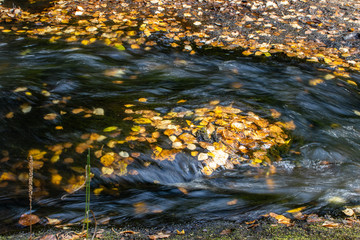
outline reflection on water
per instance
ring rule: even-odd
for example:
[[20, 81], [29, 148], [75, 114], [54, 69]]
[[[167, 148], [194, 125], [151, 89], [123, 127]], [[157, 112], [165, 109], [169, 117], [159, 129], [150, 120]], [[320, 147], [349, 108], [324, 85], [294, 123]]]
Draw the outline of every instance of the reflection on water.
[[[148, 99], [142, 106], [163, 113], [171, 110], [184, 111], [206, 106], [210, 101], [219, 100], [225, 105], [232, 104], [246, 112], [251, 111], [265, 118], [270, 118], [272, 108], [281, 113], [281, 121], [293, 121], [297, 127], [291, 134], [293, 140], [291, 151], [282, 156], [283, 160], [275, 163], [276, 173], [268, 177], [267, 170], [246, 165], [230, 170], [220, 170], [208, 177], [202, 176], [200, 163], [191, 159], [187, 154], [181, 152], [173, 162], [165, 161], [144, 167], [142, 162], [132, 163], [139, 174], [112, 178], [102, 178], [100, 170], [95, 166], [92, 170], [96, 177], [92, 181], [93, 189], [104, 186], [106, 190], [91, 198], [92, 207], [99, 221], [109, 219], [112, 224], [136, 219], [153, 223], [170, 220], [222, 218], [244, 220], [272, 211], [285, 211], [296, 206], [307, 206], [309, 211], [321, 209], [328, 205], [327, 200], [335, 196], [344, 198], [350, 204], [359, 203], [360, 183], [358, 176], [360, 169], [360, 117], [353, 111], [360, 111], [360, 94], [356, 87], [336, 78], [314, 86], [309, 85], [310, 80], [324, 77], [328, 72], [319, 70], [306, 63], [255, 59], [238, 56], [234, 53], [219, 55], [205, 54], [192, 56], [179, 52], [168, 51], [140, 52], [120, 51], [102, 46], [51, 45], [21, 39], [0, 45], [0, 127], [1, 173], [7, 172], [16, 173], [16, 181], [0, 181], [0, 222], [5, 226], [14, 226], [20, 215], [28, 210], [26, 178], [22, 177], [27, 171], [26, 152], [32, 148], [40, 148], [66, 142], [77, 142], [84, 133], [101, 132], [104, 128], [115, 125], [127, 133], [131, 125], [123, 121], [125, 104], [139, 105], [139, 97]], [[34, 173], [39, 184], [33, 208], [38, 216], [62, 219], [65, 223], [81, 221], [84, 205], [84, 192], [80, 191], [60, 200], [64, 193], [62, 188], [48, 184], [55, 169], [65, 172], [72, 167], [84, 167], [85, 155], [69, 151], [64, 154], [75, 161], [71, 164], [60, 161]], [[86, 118], [82, 115], [70, 114], [76, 108], [90, 109], [103, 108], [106, 116], [93, 116]], [[53, 121], [43, 120], [46, 114], [64, 112]], [[353, 81], [360, 83], [360, 75], [354, 74]], [[176, 103], [183, 99], [188, 101], [180, 106]], [[31, 108], [28, 113], [24, 113], [28, 104]], [[64, 130], [57, 130], [55, 126], [61, 126]], [[150, 156], [143, 161], [151, 161]]]

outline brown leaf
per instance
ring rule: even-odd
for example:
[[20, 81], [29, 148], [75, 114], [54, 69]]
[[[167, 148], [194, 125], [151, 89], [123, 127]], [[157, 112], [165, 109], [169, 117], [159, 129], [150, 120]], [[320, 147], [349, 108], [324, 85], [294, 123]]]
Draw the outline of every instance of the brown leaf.
[[340, 225], [341, 224], [330, 221], [325, 221], [322, 225], [323, 227], [330, 228], [336, 228], [340, 226]]
[[162, 239], [169, 238], [170, 236], [170, 234], [165, 234], [167, 233], [158, 232], [160, 233], [156, 233], [155, 235], [148, 235], [149, 239], [152, 240]]
[[40, 238], [40, 240], [57, 240], [57, 237], [56, 236], [52, 234], [47, 234], [49, 235], [46, 235]]
[[224, 231], [223, 229], [221, 233], [220, 231], [220, 235], [226, 235], [231, 233], [233, 231], [230, 229], [224, 229]]
[[40, 220], [41, 219], [37, 216], [33, 214], [25, 214], [21, 215], [21, 216], [19, 220], [19, 224], [23, 225], [24, 226], [28, 226], [33, 225], [39, 222]]
[[228, 200], [227, 205], [229, 205], [229, 206], [237, 204], [237, 201], [239, 200], [235, 199], [233, 200], [229, 201]]
[[55, 113], [48, 113], [50, 114], [46, 114], [44, 117], [45, 120], [53, 120], [57, 118], [55, 117], [59, 116]]
[[309, 223], [316, 223], [323, 222], [324, 220], [324, 219], [319, 217], [318, 215], [314, 214], [310, 214], [309, 216], [308, 214], [307, 221]]
[[291, 225], [289, 224], [291, 224], [291, 220], [288, 218], [282, 215], [281, 215], [274, 213], [270, 212], [272, 213], [269, 213], [269, 215], [277, 220], [279, 224]]

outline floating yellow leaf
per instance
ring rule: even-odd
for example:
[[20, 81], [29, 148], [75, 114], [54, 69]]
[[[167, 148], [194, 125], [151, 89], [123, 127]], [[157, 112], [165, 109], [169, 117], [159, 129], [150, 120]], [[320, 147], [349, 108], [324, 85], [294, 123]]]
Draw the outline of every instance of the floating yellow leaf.
[[6, 114], [5, 117], [9, 119], [10, 119], [14, 117], [14, 112], [10, 112]]
[[24, 105], [23, 103], [20, 107], [22, 112], [25, 113], [25, 114], [30, 112], [32, 108], [31, 105], [30, 105], [26, 103]]
[[0, 178], [0, 181], [15, 181], [17, 178], [15, 174], [9, 172], [6, 172], [2, 173], [2, 174]]
[[31, 149], [30, 151], [29, 149], [28, 156], [33, 156], [31, 157], [35, 160], [39, 160], [43, 158], [46, 153], [45, 151], [41, 151], [38, 149]]
[[55, 117], [59, 116], [55, 113], [48, 113], [50, 114], [46, 114], [44, 117], [45, 120], [53, 120], [57, 118]]
[[91, 146], [86, 143], [80, 143], [76, 146], [75, 151], [80, 154], [81, 154]]
[[73, 109], [72, 112], [73, 114], [77, 114], [84, 111], [84, 109], [80, 108], [76, 108], [78, 109]]
[[138, 101], [141, 102], [147, 102], [147, 99], [145, 98], [139, 98]]
[[104, 109], [102, 108], [95, 108], [93, 112], [94, 115], [99, 115], [100, 116], [104, 115]]
[[131, 44], [130, 48], [131, 47], [133, 49], [140, 49], [140, 46], [137, 44]]
[[56, 155], [52, 156], [53, 157], [49, 160], [53, 163], [57, 162], [60, 158], [60, 156], [59, 155]]
[[299, 212], [307, 208], [305, 207], [307, 206], [302, 206], [304, 207], [300, 207], [286, 211], [286, 212], [290, 213], [294, 213]]
[[27, 90], [29, 88], [25, 87], [19, 87], [14, 90], [12, 91], [16, 93], [17, 92], [22, 92]]
[[95, 195], [98, 195], [105, 189], [101, 188], [97, 188], [93, 190], [93, 191]]
[[100, 162], [106, 167], [110, 166], [115, 160], [115, 153], [108, 153], [106, 154], [100, 158]]
[[358, 86], [357, 83], [351, 80], [347, 80], [347, 83], [352, 84], [350, 85]]
[[35, 169], [39, 169], [43, 167], [44, 163], [43, 161], [33, 161], [33, 168]]
[[210, 167], [206, 166], [202, 169], [202, 172], [206, 175], [211, 175], [213, 171]]
[[325, 82], [321, 79], [313, 79], [309, 81], [309, 84], [312, 86], [317, 86], [315, 85]]
[[111, 175], [114, 171], [115, 170], [111, 167], [102, 167], [102, 169], [101, 170], [104, 175]]
[[177, 101], [177, 103], [184, 103], [188, 101], [186, 100], [181, 100]]
[[136, 202], [138, 203], [134, 203], [133, 206], [135, 208], [135, 212], [136, 214], [140, 214], [147, 213], [148, 211], [147, 206], [145, 202]]
[[227, 205], [231, 206], [232, 205], [236, 205], [238, 201], [237, 199], [233, 199], [233, 200], [227, 202]]
[[111, 132], [116, 130], [119, 128], [116, 126], [111, 126], [106, 128], [102, 131], [105, 132]]
[[138, 124], [149, 124], [153, 122], [149, 119], [147, 118], [137, 118], [132, 120], [134, 121], [134, 122]]
[[179, 190], [186, 195], [188, 194], [188, 193], [187, 189], [182, 187], [178, 187]]
[[51, 178], [51, 182], [56, 185], [59, 185], [61, 183], [62, 177], [61, 175], [57, 174], [53, 174]]

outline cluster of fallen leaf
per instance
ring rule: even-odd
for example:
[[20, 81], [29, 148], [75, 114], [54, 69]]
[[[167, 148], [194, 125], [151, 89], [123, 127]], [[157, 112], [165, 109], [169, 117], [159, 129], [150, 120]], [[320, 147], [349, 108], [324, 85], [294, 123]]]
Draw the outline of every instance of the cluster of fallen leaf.
[[[293, 216], [291, 218], [295, 220], [305, 221], [308, 223], [312, 223], [321, 224], [321, 226], [328, 228], [351, 227], [355, 225], [360, 225], [360, 220], [358, 219], [356, 214], [360, 214], [359, 206], [354, 206], [352, 207], [345, 207], [343, 212], [347, 217], [339, 220], [339, 219], [336, 220], [329, 216], [323, 217], [317, 215], [313, 213], [311, 214], [303, 214], [301, 211], [307, 207], [301, 207], [294, 209], [288, 210], [287, 213], [289, 213]], [[283, 215], [277, 214], [272, 212], [263, 216], [264, 217], [272, 219], [275, 223], [282, 224], [288, 226], [294, 226], [296, 223], [289, 218]], [[250, 227], [254, 227], [258, 226], [257, 220], [250, 222], [246, 223]]]
[[[247, 164], [256, 167], [263, 165], [269, 166], [274, 173], [273, 161], [281, 159], [275, 148], [279, 149], [283, 146], [288, 146], [290, 141], [289, 135], [283, 130], [292, 130], [296, 127], [293, 122], [284, 122], [276, 121], [272, 123], [252, 112], [244, 113], [238, 108], [231, 106], [223, 106], [217, 101], [213, 101], [206, 107], [180, 112], [171, 111], [164, 114], [152, 110], [136, 110], [132, 104], [125, 105], [124, 113], [129, 115], [122, 120], [130, 122], [130, 129], [123, 131], [116, 126], [108, 126], [100, 132], [86, 133], [81, 136], [80, 142], [74, 144], [70, 142], [60, 143], [46, 147], [47, 149], [30, 149], [28, 155], [33, 157], [33, 166], [36, 172], [47, 164], [47, 168], [51, 175], [51, 184], [61, 186], [66, 192], [71, 193], [82, 187], [85, 180], [83, 166], [73, 166], [74, 161], [72, 157], [66, 157], [71, 152], [81, 154], [85, 152], [88, 148], [92, 148], [95, 156], [99, 160], [93, 161], [92, 166], [101, 168], [102, 178], [138, 174], [136, 167], [128, 169], [130, 164], [139, 159], [146, 159], [150, 154], [152, 161], [174, 161], [178, 154], [184, 154], [201, 162], [203, 166], [202, 172], [206, 175], [211, 175], [217, 168], [233, 169], [236, 165]], [[27, 173], [22, 173], [18, 176], [9, 172], [3, 172], [0, 178], [1, 182], [19, 179], [25, 182], [27, 178]], [[57, 169], [50, 166], [59, 161], [69, 166], [73, 173], [70, 177], [68, 170], [65, 175]], [[278, 118], [281, 114], [272, 108], [271, 113], [274, 119]], [[104, 190], [101, 186], [93, 190], [96, 195]], [[42, 186], [38, 179], [33, 179], [36, 187]], [[148, 167], [152, 162], [145, 161], [144, 166]], [[187, 101], [179, 100], [178, 105]], [[124, 151], [124, 149], [134, 149], [131, 151]], [[147, 99], [139, 99], [140, 102]]]
[[36, 38], [48, 38], [52, 42], [62, 39], [69, 42], [76, 41], [86, 45], [99, 41], [123, 51], [128, 46], [132, 49], [140, 49], [150, 50], [154, 45], [161, 44], [181, 49], [194, 54], [197, 49], [212, 47], [217, 47], [225, 49], [245, 49], [242, 54], [259, 56], [263, 55], [268, 57], [275, 53], [284, 53], [290, 57], [295, 57], [314, 62], [321, 62], [330, 66], [336, 76], [349, 77], [348, 69], [360, 71], [359, 50], [357, 45], [360, 40], [357, 35], [360, 30], [359, 4], [329, 2], [325, 0], [292, 0], [274, 1], [268, 0], [246, 1], [228, 1], [224, 0], [208, 1], [203, 0], [199, 1], [158, 0], [146, 1], [140, 0], [128, 2], [124, 1], [100, 1], [96, 0], [76, 1], [61, 0], [54, 2], [53, 6], [40, 13], [29, 13], [18, 8], [10, 9], [0, 7], [0, 30], [5, 33], [9, 33]]

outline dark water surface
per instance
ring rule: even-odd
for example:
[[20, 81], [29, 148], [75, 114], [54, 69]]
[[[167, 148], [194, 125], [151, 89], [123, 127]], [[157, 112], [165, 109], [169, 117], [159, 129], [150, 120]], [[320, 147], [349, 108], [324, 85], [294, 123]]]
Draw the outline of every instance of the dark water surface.
[[[0, 44], [0, 148], [3, 152], [0, 173], [11, 172], [19, 176], [27, 172], [27, 151], [32, 148], [44, 149], [44, 146], [67, 142], [79, 142], [81, 134], [101, 131], [108, 126], [117, 126], [127, 133], [132, 125], [124, 121], [124, 104], [134, 104], [141, 109], [153, 109], [165, 113], [175, 108], [190, 110], [208, 105], [209, 101], [218, 100], [225, 105], [232, 104], [246, 112], [251, 111], [265, 118], [270, 118], [270, 109], [275, 109], [281, 113], [280, 121], [294, 121], [296, 129], [290, 133], [293, 140], [290, 152], [283, 155], [283, 160], [276, 163], [277, 173], [267, 178], [265, 170], [244, 165], [232, 170], [220, 170], [209, 177], [202, 176], [199, 162], [191, 160], [186, 154], [179, 154], [174, 162], [164, 161], [144, 169], [140, 163], [133, 163], [139, 174], [111, 179], [103, 179], [95, 162], [92, 170], [95, 175], [92, 181], [92, 187], [106, 186], [110, 190], [91, 196], [91, 207], [99, 221], [110, 219], [110, 223], [117, 224], [136, 219], [151, 224], [167, 221], [197, 220], [222, 218], [242, 221], [270, 212], [282, 212], [296, 207], [307, 206], [307, 211], [330, 210], [337, 208], [328, 202], [338, 200], [350, 205], [360, 203], [360, 117], [356, 113], [360, 108], [360, 96], [358, 87], [336, 78], [311, 87], [309, 80], [324, 77], [328, 72], [316, 69], [312, 64], [284, 59], [263, 59], [240, 56], [239, 54], [210, 52], [192, 56], [172, 50], [134, 51], [121, 51], [101, 45], [86, 46], [58, 44], [50, 44], [40, 41], [20, 39]], [[49, 182], [54, 169], [64, 174], [72, 167], [60, 160], [53, 164], [46, 164], [33, 175], [42, 183], [36, 189], [33, 207], [35, 214], [74, 223], [80, 222], [83, 216], [85, 198], [83, 190], [61, 199], [65, 192], [61, 186], [55, 186]], [[18, 177], [15, 181], [0, 181], [0, 225], [5, 226], [2, 230], [17, 225], [19, 217], [28, 211], [27, 181]], [[88, 109], [103, 108], [106, 115], [85, 118], [70, 112], [79, 107]], [[69, 151], [64, 154], [75, 159], [73, 166], [85, 166], [86, 154], [80, 155], [73, 151]], [[44, 114], [68, 112], [55, 120], [44, 120]], [[26, 103], [31, 105], [31, 111], [23, 114], [21, 106]], [[112, 77], [103, 73], [110, 69], [118, 69]], [[360, 75], [354, 74], [352, 80], [360, 84]], [[146, 103], [140, 103], [136, 100], [143, 97], [148, 99]], [[13, 92], [19, 87], [27, 87], [26, 91]], [[187, 188], [188, 194], [182, 193], [177, 187]], [[10, 112], [15, 113], [11, 119], [5, 116]], [[64, 130], [55, 130], [55, 126], [63, 126]], [[183, 99], [188, 101], [180, 105], [176, 103]], [[49, 92], [51, 96], [44, 96], [44, 90]], [[62, 103], [55, 102], [71, 96]], [[131, 151], [118, 147], [118, 151]], [[115, 85], [113, 81], [124, 81]], [[5, 159], [8, 151], [10, 160]]]

